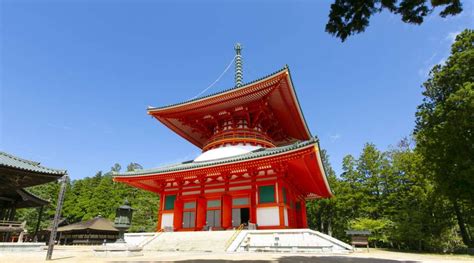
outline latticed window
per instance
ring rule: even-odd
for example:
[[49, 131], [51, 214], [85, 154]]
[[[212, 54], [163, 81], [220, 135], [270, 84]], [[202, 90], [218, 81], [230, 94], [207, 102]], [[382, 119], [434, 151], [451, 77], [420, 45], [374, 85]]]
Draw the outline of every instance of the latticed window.
[[191, 228], [195, 227], [195, 212], [191, 211], [186, 211], [184, 212], [183, 213], [183, 228]]
[[165, 203], [164, 210], [173, 210], [174, 208], [174, 203], [176, 199], [176, 195], [166, 195], [165, 198]]
[[254, 128], [254, 130], [259, 131], [261, 132], [262, 130], [262, 128], [260, 124], [257, 124]]
[[226, 130], [232, 129], [232, 121], [230, 120], [228, 121], [224, 121], [223, 125], [223, 129], [221, 129], [225, 131]]
[[221, 203], [219, 199], [215, 199], [217, 200], [208, 200], [207, 203], [207, 207], [210, 208], [217, 208], [221, 207]]
[[275, 201], [275, 189], [274, 185], [268, 185], [266, 186], [259, 186], [259, 203], [263, 204], [264, 203], [274, 203]]
[[249, 199], [248, 197], [244, 197], [242, 198], [233, 198], [232, 203], [233, 206], [246, 205], [250, 204], [249, 203]]
[[196, 202], [194, 201], [190, 201], [192, 202], [185, 202], [184, 205], [184, 209], [195, 209], [196, 207]]
[[242, 119], [238, 121], [237, 126], [239, 128], [247, 128], [247, 121], [243, 119]]

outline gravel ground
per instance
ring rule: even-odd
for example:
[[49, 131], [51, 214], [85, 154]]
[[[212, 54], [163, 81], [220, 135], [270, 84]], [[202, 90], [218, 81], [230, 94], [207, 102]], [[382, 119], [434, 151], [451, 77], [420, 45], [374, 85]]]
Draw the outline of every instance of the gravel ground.
[[[133, 257], [105, 258], [95, 257], [92, 252], [91, 247], [57, 247], [53, 254], [53, 262], [114, 262], [126, 263], [141, 262], [141, 263], [164, 262], [229, 262], [233, 261], [238, 262], [316, 262], [333, 263], [337, 262], [348, 263], [360, 263], [364, 262], [373, 263], [418, 262], [474, 262], [474, 256], [452, 255], [424, 254], [407, 253], [387, 251], [375, 249], [371, 249], [370, 252], [362, 251], [348, 254], [334, 255], [308, 254], [270, 253], [238, 253], [172, 252], [149, 252], [145, 251], [143, 256]], [[41, 252], [19, 252], [0, 253], [0, 263], [16, 263], [45, 262], [46, 251]]]

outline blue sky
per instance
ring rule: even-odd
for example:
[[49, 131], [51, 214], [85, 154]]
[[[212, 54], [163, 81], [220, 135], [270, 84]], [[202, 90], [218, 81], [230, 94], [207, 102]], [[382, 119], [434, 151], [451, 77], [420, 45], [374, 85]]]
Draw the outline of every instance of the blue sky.
[[[233, 57], [233, 45], [237, 42], [243, 43], [244, 81], [251, 81], [289, 65], [302, 108], [311, 132], [319, 137], [321, 146], [327, 150], [333, 167], [340, 174], [342, 157], [348, 154], [358, 155], [366, 142], [373, 142], [381, 149], [386, 149], [412, 132], [416, 107], [421, 101], [421, 85], [433, 65], [441, 62], [448, 56], [453, 37], [459, 32], [474, 25], [474, 5], [466, 0], [463, 15], [445, 19], [432, 14], [421, 27], [401, 23], [399, 17], [385, 12], [373, 17], [366, 32], [350, 38], [343, 43], [323, 31], [332, 1], [205, 1], [198, 3], [191, 1], [17, 1], [2, 0], [0, 6], [1, 31], [0, 84], [0, 149], [21, 157], [38, 161], [47, 166], [67, 169], [73, 179], [92, 176], [99, 170], [108, 171], [116, 161], [124, 167], [131, 162], [137, 162], [148, 168], [191, 159], [200, 154], [198, 149], [146, 114], [147, 105], [160, 106], [183, 101], [195, 96], [216, 79]], [[233, 73], [231, 69], [208, 93], [233, 87]]]

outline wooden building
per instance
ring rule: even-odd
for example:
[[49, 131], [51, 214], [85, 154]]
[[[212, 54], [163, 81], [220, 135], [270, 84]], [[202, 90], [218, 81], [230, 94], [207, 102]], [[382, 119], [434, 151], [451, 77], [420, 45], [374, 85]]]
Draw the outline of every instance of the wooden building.
[[57, 180], [66, 174], [66, 171], [62, 170], [53, 169], [42, 166], [37, 162], [24, 159], [18, 157], [4, 152], [0, 152], [0, 242], [10, 241], [18, 239], [20, 241], [22, 239], [18, 237], [25, 231], [25, 224], [22, 222], [15, 222], [15, 214], [17, 209], [23, 208], [40, 207], [38, 222], [29, 222], [36, 224], [35, 233], [33, 233], [33, 239], [35, 239], [43, 209], [49, 202], [40, 198], [29, 192], [25, 188], [50, 182]]
[[106, 243], [111, 243], [116, 241], [118, 237], [119, 230], [115, 228], [110, 220], [101, 217], [97, 217], [90, 220], [85, 221], [67, 225], [59, 227], [57, 231], [59, 234], [59, 243], [65, 245], [96, 245]]

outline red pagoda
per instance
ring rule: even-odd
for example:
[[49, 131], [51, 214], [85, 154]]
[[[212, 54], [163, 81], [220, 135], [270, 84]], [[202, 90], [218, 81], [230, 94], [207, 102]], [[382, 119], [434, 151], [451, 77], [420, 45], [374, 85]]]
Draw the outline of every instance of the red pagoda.
[[312, 198], [327, 198], [332, 196], [322, 164], [318, 140], [312, 136], [307, 126], [292, 83], [289, 69], [286, 67], [270, 75], [246, 84], [242, 84], [241, 48], [238, 43], [235, 48], [237, 54], [235, 58], [235, 87], [215, 94], [168, 106], [148, 109], [148, 113], [176, 133], [201, 149], [202, 153], [196, 159], [160, 168], [139, 170], [116, 175], [113, 180], [160, 194], [160, 199], [157, 229], [171, 228], [175, 231], [197, 231], [207, 229], [230, 229], [242, 225], [254, 224], [261, 229], [307, 228], [306, 208], [305, 201]]

